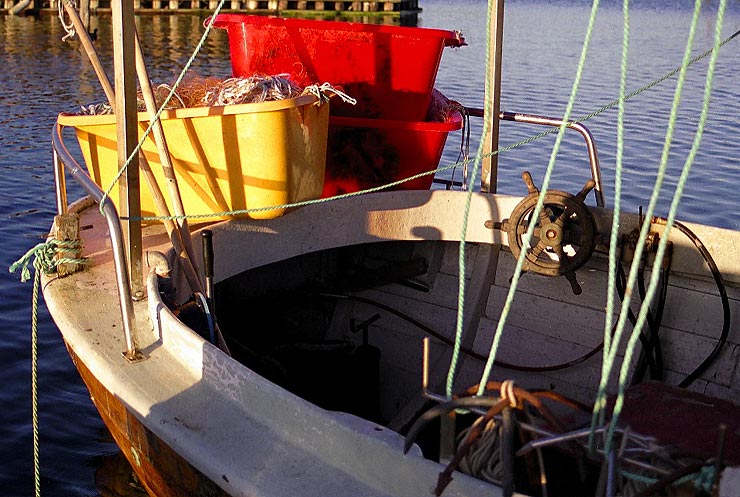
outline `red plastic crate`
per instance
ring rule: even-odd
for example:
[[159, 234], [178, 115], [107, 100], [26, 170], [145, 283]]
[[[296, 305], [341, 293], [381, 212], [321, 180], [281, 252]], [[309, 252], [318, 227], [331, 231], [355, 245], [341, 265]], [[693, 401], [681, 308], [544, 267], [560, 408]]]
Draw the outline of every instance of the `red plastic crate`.
[[[462, 116], [456, 112], [449, 116], [445, 122], [419, 122], [330, 116], [325, 179], [322, 198], [376, 187], [434, 169], [438, 166], [448, 133], [462, 128], [463, 122]], [[399, 185], [392, 189], [430, 189], [434, 175], [427, 175]]]
[[426, 113], [444, 46], [460, 47], [466, 43], [459, 33], [444, 30], [380, 25], [232, 14], [220, 14], [215, 18], [214, 26], [228, 31], [233, 76], [247, 77], [257, 74], [289, 74], [294, 81], [302, 86], [327, 82], [335, 86], [341, 86], [346, 93], [358, 100], [356, 107], [336, 100], [332, 103], [332, 115], [422, 121]]

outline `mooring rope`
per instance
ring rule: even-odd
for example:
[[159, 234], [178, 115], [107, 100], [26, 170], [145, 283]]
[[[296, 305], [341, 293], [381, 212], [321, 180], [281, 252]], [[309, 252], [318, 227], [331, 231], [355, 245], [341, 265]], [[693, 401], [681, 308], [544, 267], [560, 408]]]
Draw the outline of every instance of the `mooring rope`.
[[30, 249], [18, 260], [10, 266], [9, 271], [13, 273], [20, 268], [21, 270], [21, 282], [25, 282], [31, 278], [29, 265], [32, 265], [37, 272], [41, 271], [45, 274], [51, 274], [55, 272], [58, 266], [65, 264], [85, 264], [87, 259], [70, 258], [68, 257], [56, 258], [56, 255], [61, 252], [66, 252], [79, 249], [82, 243], [78, 240], [60, 240], [51, 238], [44, 242], [40, 243]]
[[32, 358], [31, 356], [32, 420], [33, 454], [34, 486], [34, 491], [35, 497], [40, 497], [41, 493], [40, 463], [39, 428], [38, 405], [38, 297], [40, 286], [40, 271], [35, 271], [32, 294], [32, 315], [31, 338], [31, 344]]
[[66, 16], [64, 8], [64, 4], [66, 3], [74, 9], [78, 8], [75, 1], [71, 0], [57, 0], [58, 13], [58, 17], [61, 24], [66, 34], [62, 38], [62, 42], [65, 42], [69, 39], [75, 37], [76, 31], [74, 25], [71, 21], [69, 22], [66, 21]]
[[60, 264], [83, 264], [88, 261], [84, 259], [64, 258], [55, 259], [55, 255], [59, 252], [72, 250], [80, 248], [80, 240], [70, 241], [51, 239], [46, 242], [38, 244], [27, 252], [18, 260], [9, 267], [9, 272], [13, 273], [21, 268], [21, 281], [24, 282], [31, 278], [29, 264], [34, 267], [31, 326], [31, 337], [32, 415], [33, 448], [34, 482], [35, 496], [40, 497], [41, 491], [40, 468], [39, 430], [38, 407], [38, 298], [40, 291], [40, 279], [41, 273], [52, 274]]

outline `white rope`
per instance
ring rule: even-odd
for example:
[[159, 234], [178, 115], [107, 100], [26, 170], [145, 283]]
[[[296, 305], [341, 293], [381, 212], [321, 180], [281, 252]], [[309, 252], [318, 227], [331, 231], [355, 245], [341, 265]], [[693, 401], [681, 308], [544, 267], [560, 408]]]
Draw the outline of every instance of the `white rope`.
[[518, 403], [514, 393], [514, 380], [506, 380], [501, 383], [500, 389], [501, 400], [508, 399], [510, 403], [510, 407], [515, 408], [517, 407]]
[[248, 103], [255, 103], [292, 98], [300, 95], [301, 89], [287, 77], [286, 73], [272, 76], [259, 75], [243, 78], [236, 77], [227, 79], [206, 93], [201, 102], [207, 106], [219, 106]]
[[304, 94], [309, 93], [314, 95], [321, 101], [329, 101], [327, 93], [332, 93], [338, 96], [344, 102], [354, 105], [357, 103], [357, 100], [340, 90], [334, 87], [330, 83], [326, 82], [320, 85], [310, 85], [304, 88]]
[[77, 8], [76, 4], [74, 0], [60, 0], [57, 2], [58, 10], [58, 16], [61, 24], [66, 34], [62, 37], [62, 41], [65, 42], [69, 39], [74, 37], [76, 33], [73, 23], [70, 20], [69, 23], [65, 22], [65, 17], [64, 4], [66, 3], [70, 5], [73, 9]]

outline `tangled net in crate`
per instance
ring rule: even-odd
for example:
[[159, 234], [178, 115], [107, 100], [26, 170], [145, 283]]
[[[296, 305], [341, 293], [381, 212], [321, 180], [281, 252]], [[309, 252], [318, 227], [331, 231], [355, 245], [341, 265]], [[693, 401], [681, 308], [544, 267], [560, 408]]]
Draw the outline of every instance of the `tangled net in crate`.
[[[185, 79], [177, 88], [165, 107], [166, 110], [185, 108], [209, 106], [219, 106], [262, 102], [292, 98], [299, 96], [303, 93], [304, 89], [293, 82], [285, 75], [257, 75], [243, 78], [235, 77], [225, 79], [213, 77], [205, 78], [194, 76]], [[154, 97], [157, 108], [161, 107], [166, 101], [172, 91], [172, 86], [165, 84], [161, 84], [153, 88]], [[113, 114], [112, 107], [107, 103], [87, 105], [81, 108], [81, 113], [88, 115]], [[146, 111], [146, 106], [141, 90], [137, 94], [137, 111], [142, 112]]]

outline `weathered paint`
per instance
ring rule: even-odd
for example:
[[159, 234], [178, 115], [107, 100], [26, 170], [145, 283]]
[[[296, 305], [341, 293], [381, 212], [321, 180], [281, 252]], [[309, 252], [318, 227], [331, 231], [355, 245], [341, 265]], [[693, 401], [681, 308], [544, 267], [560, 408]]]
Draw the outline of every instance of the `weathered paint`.
[[197, 470], [174, 451], [134, 416], [117, 397], [109, 392], [94, 376], [72, 349], [68, 346], [68, 351], [81, 377], [89, 390], [91, 398], [103, 421], [140, 481], [151, 497], [160, 497], [175, 496], [212, 497], [229, 496], [223, 490]]

